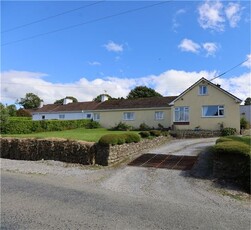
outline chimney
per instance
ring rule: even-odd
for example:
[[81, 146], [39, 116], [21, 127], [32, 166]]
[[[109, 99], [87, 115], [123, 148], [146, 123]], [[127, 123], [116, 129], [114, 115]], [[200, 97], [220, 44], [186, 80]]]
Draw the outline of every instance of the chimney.
[[102, 94], [101, 97], [101, 102], [103, 102], [107, 100], [108, 100], [108, 96], [104, 94]]
[[63, 105], [65, 105], [73, 102], [73, 100], [69, 98], [65, 97], [67, 98], [64, 98]]
[[38, 108], [42, 108], [44, 105], [44, 104], [43, 100], [41, 100]]
[[221, 88], [221, 85], [220, 84], [216, 84], [217, 87]]

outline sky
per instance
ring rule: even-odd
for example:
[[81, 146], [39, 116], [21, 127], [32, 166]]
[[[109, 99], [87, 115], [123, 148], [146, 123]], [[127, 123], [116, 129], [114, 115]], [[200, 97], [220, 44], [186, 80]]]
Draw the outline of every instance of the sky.
[[12, 104], [30, 92], [38, 95], [46, 105], [67, 96], [72, 96], [81, 101], [90, 101], [100, 94], [106, 93], [113, 97], [126, 97], [131, 90], [137, 86], [146, 86], [154, 89], [164, 96], [177, 96], [203, 76], [210, 80], [224, 73], [221, 77], [216, 78], [213, 82], [243, 100], [251, 96], [251, 55], [250, 40], [251, 32], [250, 1], [181, 1], [177, 0], [165, 1], [41, 1], [7, 1], [1, 1], [1, 103]]

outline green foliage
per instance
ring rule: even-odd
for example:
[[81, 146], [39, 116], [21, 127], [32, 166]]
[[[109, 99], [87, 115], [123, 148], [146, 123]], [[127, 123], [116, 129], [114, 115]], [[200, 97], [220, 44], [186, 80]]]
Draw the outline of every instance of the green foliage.
[[32, 117], [32, 115], [30, 114], [31, 113], [24, 109], [19, 109], [18, 111], [17, 109], [16, 116], [21, 117]]
[[248, 123], [248, 122], [245, 117], [242, 117], [240, 120], [240, 125], [241, 129], [247, 129], [249, 124]]
[[6, 134], [27, 134], [35, 132], [56, 131], [60, 131], [69, 129], [73, 129], [81, 127], [85, 128], [87, 126], [93, 121], [87, 119], [85, 120], [42, 120], [38, 121], [26, 120], [11, 120], [6, 124], [4, 126], [4, 130], [1, 130], [1, 133]]
[[[62, 99], [57, 100], [53, 103], [56, 104], [61, 104], [62, 105], [65, 98], [62, 98]], [[66, 98], [69, 99], [70, 99], [74, 102], [78, 102], [78, 101], [75, 97], [71, 96], [67, 96]]]
[[0, 105], [0, 131], [1, 133], [6, 131], [5, 128], [6, 130], [6, 126], [9, 122], [9, 115], [8, 110], [1, 102]]
[[144, 122], [140, 124], [139, 129], [139, 130], [143, 131], [147, 131], [151, 129], [151, 127], [150, 127], [146, 124]]
[[235, 128], [225, 127], [227, 128], [223, 128], [221, 131], [221, 135], [223, 136], [226, 136], [235, 135], [237, 131], [236, 130]]
[[135, 143], [140, 141], [140, 136], [138, 134], [134, 133], [125, 133], [123, 134], [107, 134], [103, 136], [99, 139], [98, 143], [102, 145], [120, 145], [126, 143], [130, 143], [135, 142]]
[[237, 141], [232, 141], [226, 140], [222, 142], [218, 142], [214, 147], [214, 151], [218, 154], [234, 154], [249, 155], [250, 157], [250, 147], [244, 143]]
[[226, 137], [222, 137], [216, 140], [216, 143], [220, 142], [229, 141], [229, 140], [232, 141], [236, 141], [241, 142], [249, 146], [251, 146], [251, 137], [249, 136], [242, 137], [238, 136], [230, 136]]
[[161, 131], [159, 130], [151, 130], [150, 133], [150, 135], [156, 137], [161, 136]]
[[126, 131], [130, 130], [133, 128], [131, 126], [126, 124], [127, 123], [119, 122], [118, 124], [111, 128], [111, 130]]
[[8, 111], [10, 117], [16, 116], [17, 108], [16, 110], [16, 105], [12, 104], [13, 105], [9, 105], [6, 107]]
[[96, 129], [101, 127], [101, 125], [96, 121], [90, 120], [90, 122], [86, 124], [85, 128], [88, 129]]
[[32, 93], [26, 93], [25, 97], [20, 99], [20, 101], [18, 101], [18, 104], [22, 105], [25, 109], [31, 109], [38, 108], [42, 99], [41, 99], [36, 95]]
[[244, 105], [251, 105], [251, 98], [249, 97], [245, 99]]
[[230, 141], [232, 141], [232, 139], [224, 137], [222, 137], [216, 140], [216, 144], [223, 142]]
[[153, 89], [149, 88], [145, 86], [138, 86], [136, 87], [130, 91], [127, 97], [127, 99], [143, 98], [150, 97], [162, 97], [162, 95], [157, 92]]
[[148, 131], [142, 131], [138, 134], [143, 138], [146, 138], [150, 136], [150, 132]]

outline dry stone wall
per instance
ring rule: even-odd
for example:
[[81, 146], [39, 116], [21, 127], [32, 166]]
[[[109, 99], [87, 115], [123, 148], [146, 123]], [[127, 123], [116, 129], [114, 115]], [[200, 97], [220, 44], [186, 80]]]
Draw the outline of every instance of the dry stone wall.
[[158, 137], [152, 140], [148, 139], [143, 139], [138, 143], [134, 143], [112, 146], [104, 146], [94, 143], [79, 141], [73, 141], [62, 139], [43, 139], [5, 138], [1, 138], [1, 157], [4, 158], [20, 160], [29, 160], [33, 161], [40, 160], [53, 160], [66, 162], [73, 163], [77, 163], [86, 165], [97, 164], [101, 165], [106, 166], [122, 161], [127, 158], [138, 154], [145, 150], [153, 148], [164, 143], [168, 141], [168, 137]]

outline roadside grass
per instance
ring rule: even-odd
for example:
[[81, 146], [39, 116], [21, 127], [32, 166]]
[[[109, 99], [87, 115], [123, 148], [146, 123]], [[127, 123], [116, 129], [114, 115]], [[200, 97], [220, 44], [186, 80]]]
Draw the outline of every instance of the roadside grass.
[[[124, 133], [129, 131], [111, 131], [104, 128], [92, 129], [78, 128], [76, 129], [60, 131], [44, 132], [28, 134], [13, 134], [9, 135], [9, 134], [2, 135], [2, 137], [6, 137], [27, 138], [40, 138], [38, 139], [47, 138], [62, 138], [72, 140], [79, 140], [91, 142], [97, 142], [100, 138], [102, 136], [108, 134], [119, 134]], [[131, 131], [129, 132], [138, 133], [138, 131]]]

